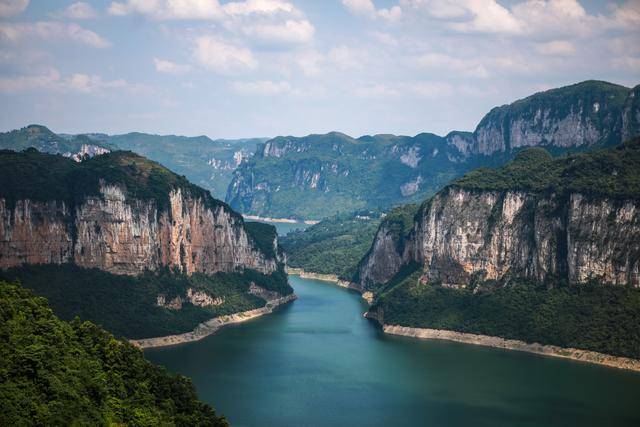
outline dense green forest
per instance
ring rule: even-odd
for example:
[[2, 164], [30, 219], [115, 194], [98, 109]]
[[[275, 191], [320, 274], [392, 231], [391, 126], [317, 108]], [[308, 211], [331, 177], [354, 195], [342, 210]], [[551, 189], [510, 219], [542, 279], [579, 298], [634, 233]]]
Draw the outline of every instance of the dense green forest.
[[[167, 271], [147, 272], [135, 277], [111, 274], [97, 269], [84, 269], [71, 264], [59, 265], [29, 265], [0, 272], [0, 279], [18, 281], [38, 295], [47, 298], [54, 312], [63, 320], [70, 320], [76, 317], [96, 323], [118, 336], [135, 339], [183, 333], [191, 330], [200, 323], [216, 316], [231, 314], [264, 306], [265, 301], [247, 292], [252, 281], [269, 290], [278, 292], [284, 295], [293, 292], [282, 269], [267, 276], [251, 270], [240, 273], [221, 273], [211, 276], [196, 273], [190, 276]], [[156, 305], [158, 295], [163, 294], [168, 301], [177, 296], [184, 298], [187, 288], [205, 292], [214, 297], [225, 298], [222, 305], [201, 308], [185, 302], [180, 310], [173, 310]]]
[[577, 348], [640, 359], [640, 290], [629, 287], [607, 286], [595, 283], [579, 285], [570, 285], [559, 282], [543, 284], [537, 284], [527, 280], [475, 283], [463, 289], [454, 289], [435, 284], [420, 283], [421, 269], [409, 266], [383, 288], [379, 289], [371, 311], [382, 310], [385, 324], [448, 330], [494, 336], [552, 345]]
[[473, 190], [526, 190], [531, 191], [565, 193], [574, 192], [618, 198], [640, 198], [640, 171], [637, 167], [640, 163], [640, 138], [636, 138], [612, 148], [554, 158], [542, 148], [533, 148], [523, 151], [510, 163], [503, 167], [496, 169], [481, 168], [468, 173], [463, 177], [455, 181], [450, 185]]
[[36, 297], [19, 285], [0, 281], [0, 425], [124, 425], [147, 426], [167, 425], [188, 426], [227, 426], [225, 419], [217, 416], [212, 408], [199, 401], [191, 381], [186, 377], [171, 374], [145, 360], [141, 351], [126, 342], [116, 340], [112, 335], [94, 324], [76, 319], [70, 322], [62, 321], [55, 316], [44, 298]]
[[324, 274], [332, 274], [349, 281], [353, 276], [359, 261], [369, 249], [374, 236], [380, 222], [380, 213], [366, 211], [358, 213], [342, 214], [326, 219], [304, 230], [293, 231], [278, 240], [287, 255], [288, 267], [301, 268], [308, 272]]

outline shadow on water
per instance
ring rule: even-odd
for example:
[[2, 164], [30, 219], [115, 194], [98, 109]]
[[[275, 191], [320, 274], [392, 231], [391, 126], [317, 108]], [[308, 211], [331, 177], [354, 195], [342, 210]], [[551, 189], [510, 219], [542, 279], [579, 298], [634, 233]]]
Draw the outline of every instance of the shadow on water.
[[640, 375], [598, 366], [504, 350], [440, 341], [424, 341], [386, 335], [370, 321], [361, 317], [367, 306], [357, 294], [327, 283], [303, 279], [293, 276], [291, 280], [299, 299], [269, 315], [246, 323], [228, 327], [199, 342], [145, 352], [149, 359], [192, 378], [202, 399], [210, 403], [236, 426], [398, 426], [430, 425], [435, 426], [635, 426], [640, 425]]

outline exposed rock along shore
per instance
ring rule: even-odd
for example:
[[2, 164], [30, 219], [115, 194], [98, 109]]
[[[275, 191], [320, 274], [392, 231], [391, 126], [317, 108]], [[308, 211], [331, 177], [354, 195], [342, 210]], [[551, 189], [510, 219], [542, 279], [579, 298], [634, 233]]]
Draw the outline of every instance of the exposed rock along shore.
[[221, 328], [226, 325], [244, 322], [266, 314], [272, 313], [278, 306], [286, 304], [293, 301], [298, 298], [294, 293], [280, 298], [268, 301], [264, 307], [223, 316], [216, 317], [200, 324], [192, 331], [181, 334], [134, 340], [128, 341], [139, 348], [153, 348], [176, 345], [185, 343], [198, 341], [216, 332]]
[[244, 218], [251, 221], [263, 221], [279, 223], [291, 223], [295, 224], [302, 223], [309, 225], [314, 225], [320, 222], [317, 220], [299, 220], [287, 218], [277, 218], [263, 217], [251, 215], [243, 215]]
[[[481, 335], [444, 330], [407, 327], [403, 326], [382, 324], [383, 331], [388, 334], [423, 339], [433, 339], [444, 340], [476, 345], [526, 352], [541, 355], [569, 359], [589, 363], [602, 365], [614, 368], [640, 372], [640, 360], [609, 355], [592, 351], [570, 348], [566, 348], [550, 345], [545, 345], [491, 336]], [[376, 316], [370, 313], [365, 313], [365, 317], [377, 320]]]
[[354, 290], [360, 293], [363, 299], [365, 299], [370, 306], [373, 301], [373, 293], [368, 291], [363, 292], [361, 288], [356, 284], [352, 282], [340, 279], [339, 279], [337, 275], [308, 272], [299, 268], [286, 267], [287, 274], [292, 275], [296, 275], [304, 279], [308, 279], [331, 282], [341, 287]]

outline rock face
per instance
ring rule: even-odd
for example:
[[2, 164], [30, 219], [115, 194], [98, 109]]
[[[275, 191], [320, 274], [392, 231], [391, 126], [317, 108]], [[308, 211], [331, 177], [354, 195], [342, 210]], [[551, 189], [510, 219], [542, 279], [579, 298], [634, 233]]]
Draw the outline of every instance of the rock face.
[[214, 297], [203, 291], [198, 291], [191, 288], [187, 288], [185, 297], [178, 296], [168, 301], [165, 295], [163, 294], [158, 295], [156, 301], [156, 305], [162, 307], [172, 310], [178, 310], [182, 309], [183, 303], [188, 301], [190, 303], [195, 306], [202, 307], [208, 307], [222, 305], [225, 301], [225, 297]]
[[604, 284], [640, 287], [640, 194], [636, 182], [640, 165], [640, 138], [617, 147], [590, 154], [554, 159], [540, 149], [531, 149], [518, 156], [515, 161], [500, 169], [476, 171], [454, 182], [422, 204], [412, 220], [391, 214], [381, 224], [370, 250], [360, 263], [356, 280], [362, 291], [373, 289], [375, 285], [387, 283], [406, 266], [417, 265], [423, 269], [422, 280], [450, 287], [464, 286], [475, 281], [498, 280], [505, 278], [528, 278], [538, 282], [562, 280], [574, 284], [596, 281]]
[[423, 199], [435, 193], [450, 181], [479, 166], [499, 166], [509, 161], [520, 151], [529, 147], [545, 147], [557, 155], [572, 149], [590, 149], [615, 145], [640, 135], [640, 85], [632, 89], [600, 81], [586, 81], [573, 85], [538, 93], [510, 104], [494, 108], [484, 117], [473, 132], [454, 131], [443, 137], [426, 133], [410, 137], [390, 135], [364, 136], [356, 139], [336, 132], [299, 138], [291, 137], [277, 137], [259, 146], [254, 157], [236, 170], [227, 191], [226, 200], [234, 209], [247, 214], [272, 217], [320, 218], [367, 208], [386, 208]]
[[484, 117], [476, 129], [471, 147], [463, 149], [474, 154], [489, 155], [498, 152], [506, 152], [525, 147], [542, 146], [563, 148], [589, 146], [622, 142], [636, 135], [629, 120], [624, 121], [624, 117], [638, 113], [637, 105], [630, 101], [639, 88], [631, 90], [602, 82], [591, 81], [537, 94], [509, 105], [495, 108]]
[[95, 268], [118, 274], [138, 274], [146, 269], [155, 270], [164, 267], [179, 270], [188, 274], [199, 272], [208, 274], [246, 269], [252, 269], [264, 273], [276, 271], [279, 259], [267, 256], [259, 250], [244, 228], [242, 219], [221, 204], [210, 208], [201, 198], [188, 196], [179, 189], [170, 192], [168, 206], [159, 210], [155, 202], [128, 197], [126, 189], [120, 185], [109, 185], [101, 183], [99, 195], [85, 197], [72, 209], [66, 201], [40, 202], [20, 199], [12, 206], [0, 198], [0, 269], [24, 264], [59, 263], [73, 262], [82, 267]]
[[640, 202], [636, 200], [619, 200], [572, 194], [567, 197], [554, 194], [547, 195], [518, 191], [490, 191], [480, 192], [451, 187], [436, 195], [420, 212], [410, 239], [400, 246], [384, 224], [378, 231], [371, 251], [360, 267], [360, 286], [366, 290], [374, 284], [387, 282], [405, 265], [413, 260], [424, 267], [424, 280], [455, 286], [468, 284], [474, 277], [481, 280], [500, 279], [506, 276], [527, 277], [542, 282], [549, 277], [564, 278], [573, 283], [583, 283], [592, 279], [611, 284], [640, 286]]

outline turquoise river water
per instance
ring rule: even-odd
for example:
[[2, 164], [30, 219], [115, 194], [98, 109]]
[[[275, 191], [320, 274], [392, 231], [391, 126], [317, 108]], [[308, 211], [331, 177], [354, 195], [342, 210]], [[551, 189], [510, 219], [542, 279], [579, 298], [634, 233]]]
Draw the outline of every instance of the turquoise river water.
[[372, 322], [362, 317], [366, 307], [358, 294], [330, 284], [291, 276], [290, 280], [299, 299], [269, 315], [242, 324], [230, 326], [199, 342], [144, 351], [150, 360], [192, 378], [201, 399], [211, 404], [235, 426], [579, 426], [640, 426], [640, 374], [576, 362], [518, 352], [440, 341], [387, 336]]

